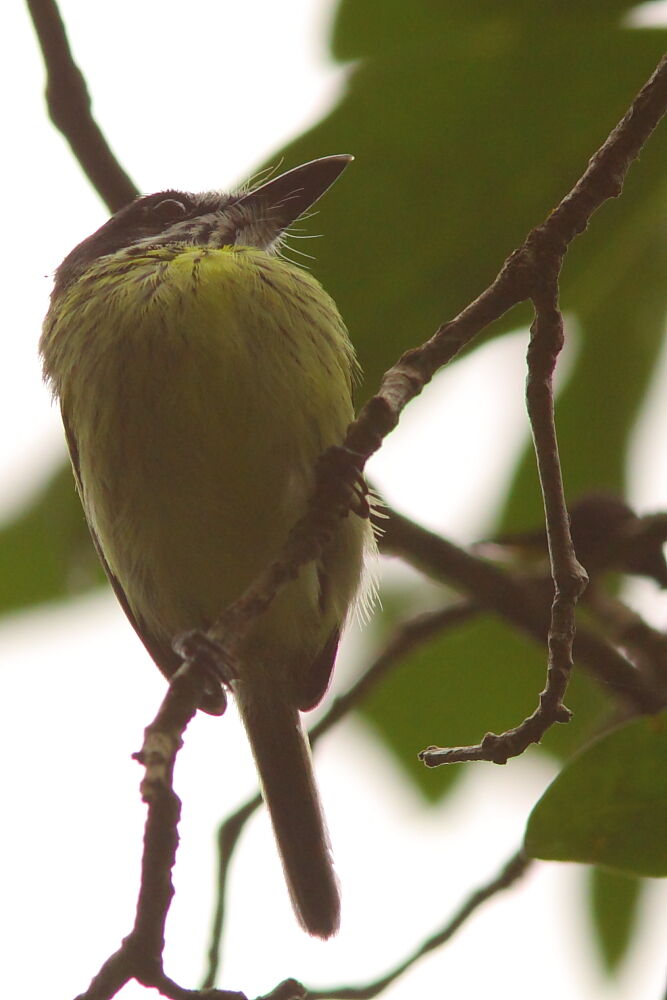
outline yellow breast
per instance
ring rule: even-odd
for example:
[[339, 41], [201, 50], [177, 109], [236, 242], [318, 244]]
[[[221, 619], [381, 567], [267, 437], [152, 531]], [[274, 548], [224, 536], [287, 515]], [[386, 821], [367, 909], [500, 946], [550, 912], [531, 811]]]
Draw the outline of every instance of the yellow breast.
[[[75, 438], [85, 511], [112, 570], [125, 590], [132, 609], [157, 635], [170, 638], [184, 629], [208, 625], [276, 553], [309, 499], [314, 461], [326, 447], [340, 442], [352, 416], [351, 387], [355, 364], [345, 328], [333, 302], [312, 276], [262, 251], [245, 248], [212, 249], [180, 245], [142, 251], [125, 251], [97, 261], [64, 295], [57, 313], [47, 316], [42, 344], [47, 370], [61, 399], [64, 417]], [[316, 567], [307, 567], [277, 602], [263, 627], [272, 643], [277, 633], [289, 644], [318, 645], [344, 613], [359, 580], [366, 525], [353, 516], [341, 522], [330, 607], [322, 614]]]

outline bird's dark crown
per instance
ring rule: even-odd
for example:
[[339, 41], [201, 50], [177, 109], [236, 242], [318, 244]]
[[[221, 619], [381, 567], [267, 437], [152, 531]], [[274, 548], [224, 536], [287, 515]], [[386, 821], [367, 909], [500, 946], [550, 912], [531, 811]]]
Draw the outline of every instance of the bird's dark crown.
[[272, 179], [252, 190], [243, 190], [230, 195], [216, 192], [193, 194], [172, 189], [140, 197], [117, 212], [95, 232], [71, 251], [57, 270], [53, 295], [57, 296], [97, 259], [134, 247], [142, 250], [177, 243], [216, 247], [240, 244], [271, 251], [278, 243], [285, 229], [314, 204], [352, 160], [347, 154], [321, 158], [302, 165]]

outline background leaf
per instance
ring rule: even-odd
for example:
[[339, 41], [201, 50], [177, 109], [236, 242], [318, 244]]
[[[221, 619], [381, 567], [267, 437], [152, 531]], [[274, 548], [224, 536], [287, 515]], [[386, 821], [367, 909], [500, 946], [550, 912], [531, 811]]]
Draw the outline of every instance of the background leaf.
[[611, 732], [577, 755], [556, 778], [534, 808], [528, 821], [525, 838], [525, 850], [532, 857], [548, 860], [589, 862], [632, 874], [658, 877], [667, 875], [667, 781], [667, 711], [659, 715], [639, 719]]
[[14, 521], [0, 529], [0, 612], [10, 612], [30, 605], [80, 593], [102, 583], [104, 575], [92, 546], [88, 530], [76, 491], [69, 463], [49, 479], [36, 499]]
[[637, 923], [638, 909], [644, 882], [640, 879], [609, 870], [595, 867], [590, 870], [589, 892], [590, 906], [590, 914], [599, 948], [600, 955], [608, 972], [612, 973], [620, 966], [627, 952]]

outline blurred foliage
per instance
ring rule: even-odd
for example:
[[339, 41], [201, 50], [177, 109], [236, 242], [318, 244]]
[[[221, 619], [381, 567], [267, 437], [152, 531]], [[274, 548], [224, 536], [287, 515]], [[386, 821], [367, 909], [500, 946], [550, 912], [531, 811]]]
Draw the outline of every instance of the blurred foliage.
[[600, 954], [607, 972], [614, 972], [619, 966], [626, 954], [636, 925], [642, 882], [635, 877], [625, 875], [609, 870], [595, 867], [590, 869], [589, 897], [591, 918], [595, 927], [600, 947]]
[[[622, 0], [534, 0], [476, 0], [464, 6], [452, 0], [341, 0], [333, 29], [332, 55], [347, 66], [347, 79], [337, 106], [318, 124], [270, 160], [290, 166], [328, 153], [352, 152], [357, 162], [322, 203], [311, 230], [327, 234], [317, 245], [316, 273], [337, 300], [351, 330], [366, 376], [364, 394], [373, 393], [384, 370], [407, 348], [421, 342], [485, 288], [508, 254], [567, 192], [656, 65], [664, 49], [664, 31], [628, 29], [621, 22], [632, 6]], [[581, 330], [581, 347], [557, 413], [565, 480], [572, 497], [588, 489], [623, 489], [626, 447], [661, 345], [664, 327], [664, 228], [666, 137], [664, 129], [655, 134], [630, 172], [622, 197], [604, 205], [568, 253], [562, 279], [562, 305]], [[500, 731], [532, 711], [543, 683], [545, 652], [498, 621], [479, 618], [415, 651], [368, 703], [366, 715], [427, 798], [437, 799], [461, 772], [459, 767], [426, 771], [415, 755], [426, 743], [476, 742], [486, 730]], [[46, 485], [26, 511], [0, 531], [0, 611], [69, 596], [98, 582], [85, 526], [68, 470]], [[562, 757], [587, 740], [600, 722], [604, 701], [586, 676], [576, 676], [567, 702], [576, 713], [573, 724], [555, 728], [544, 741], [544, 750]], [[532, 456], [524, 456], [498, 523], [517, 530], [539, 524], [541, 505]], [[597, 922], [610, 967], [622, 952], [625, 931], [610, 928], [628, 898], [597, 885]], [[519, 307], [484, 333], [488, 338], [529, 322], [529, 309]], [[376, 623], [378, 638], [406, 613], [399, 597]], [[535, 815], [542, 818], [554, 793], [550, 793]], [[590, 847], [590, 859], [611, 861]]]
[[526, 828], [525, 845], [528, 856], [550, 860], [589, 862], [628, 874], [659, 877], [667, 876], [667, 781], [667, 711], [659, 715], [640, 718], [609, 733], [576, 755], [562, 770], [533, 809]]
[[84, 516], [77, 495], [71, 470], [68, 465], [54, 474], [44, 485], [33, 503], [0, 531], [0, 608], [7, 612], [65, 596], [74, 596], [102, 583], [104, 575], [93, 549]]

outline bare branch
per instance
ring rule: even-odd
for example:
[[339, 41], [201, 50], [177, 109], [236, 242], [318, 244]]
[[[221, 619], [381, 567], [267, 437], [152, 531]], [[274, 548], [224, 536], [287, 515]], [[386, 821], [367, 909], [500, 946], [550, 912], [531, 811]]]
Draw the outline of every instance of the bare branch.
[[469, 917], [486, 901], [501, 891], [514, 885], [526, 872], [532, 863], [520, 850], [503, 867], [497, 876], [488, 883], [475, 891], [447, 923], [390, 972], [379, 979], [365, 986], [353, 987], [344, 986], [331, 988], [324, 990], [307, 990], [303, 1000], [370, 1000], [378, 995], [417, 962], [422, 957], [446, 943]]
[[[264, 612], [280, 589], [295, 576], [300, 566], [318, 556], [331, 536], [338, 518], [348, 515], [358, 501], [358, 482], [367, 460], [380, 446], [384, 438], [397, 424], [404, 406], [419, 393], [440, 367], [447, 362], [485, 326], [522, 300], [532, 298], [537, 316], [533, 329], [534, 354], [539, 356], [545, 344], [548, 362], [542, 373], [533, 371], [533, 388], [541, 381], [547, 393], [562, 331], [557, 302], [557, 279], [565, 252], [573, 237], [585, 230], [594, 211], [607, 199], [618, 195], [630, 164], [667, 109], [667, 59], [666, 55], [623, 119], [591, 160], [580, 180], [544, 223], [531, 232], [522, 246], [508, 257], [492, 285], [452, 321], [440, 327], [433, 337], [419, 348], [408, 351], [383, 377], [378, 393], [369, 400], [348, 430], [342, 447], [329, 449], [319, 461], [315, 492], [307, 514], [295, 525], [279, 558], [257, 577], [240, 598], [225, 610], [210, 632], [221, 643], [222, 668], [234, 674], [240, 646], [256, 617]], [[425, 760], [432, 765], [454, 759], [488, 759], [501, 763], [539, 737], [553, 721], [567, 721], [569, 714], [562, 701], [571, 667], [571, 644], [574, 633], [573, 607], [585, 581], [585, 573], [574, 559], [564, 498], [552, 417], [544, 423], [544, 406], [538, 408], [538, 441], [545, 441], [538, 453], [541, 475], [546, 475], [545, 505], [551, 558], [554, 567], [556, 591], [552, 617], [548, 682], [536, 713], [502, 739], [490, 733], [478, 747], [454, 751], [455, 756], [446, 756], [447, 751], [425, 751]]]
[[241, 834], [247, 822], [261, 805], [263, 800], [259, 791], [223, 821], [218, 830], [217, 842], [218, 854], [218, 873], [216, 889], [216, 898], [207, 957], [208, 961], [206, 973], [202, 985], [202, 989], [210, 988], [216, 980], [220, 970], [220, 953], [226, 915], [226, 889], [231, 860]]
[[47, 76], [46, 97], [50, 118], [67, 140], [74, 155], [94, 188], [112, 213], [132, 201], [138, 194], [137, 188], [117, 160], [92, 115], [90, 98], [85, 79], [73, 60], [64, 25], [55, 0], [27, 0], [27, 4], [43, 56]]
[[553, 371], [564, 340], [562, 317], [558, 305], [558, 280], [565, 252], [572, 239], [586, 228], [591, 215], [607, 198], [619, 196], [627, 169], [667, 108], [667, 60], [666, 56], [631, 108], [594, 157], [582, 177], [544, 224], [532, 232], [519, 252], [526, 270], [525, 277], [535, 309], [528, 358], [527, 400], [544, 501], [548, 543], [555, 590], [548, 636], [549, 655], [546, 686], [540, 695], [538, 708], [519, 725], [499, 736], [490, 732], [475, 746], [452, 748], [429, 747], [420, 756], [428, 766], [471, 760], [487, 760], [502, 764], [539, 740], [553, 723], [569, 721], [571, 714], [562, 702], [573, 667], [572, 648], [575, 632], [574, 607], [587, 582], [586, 572], [577, 560], [573, 548], [561, 474], [553, 412]]

